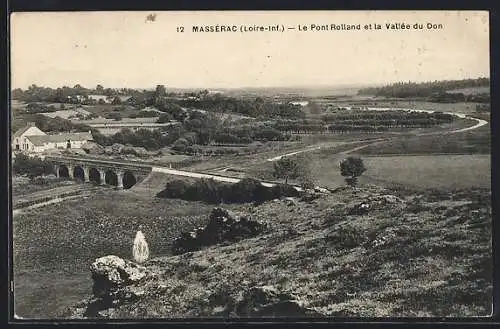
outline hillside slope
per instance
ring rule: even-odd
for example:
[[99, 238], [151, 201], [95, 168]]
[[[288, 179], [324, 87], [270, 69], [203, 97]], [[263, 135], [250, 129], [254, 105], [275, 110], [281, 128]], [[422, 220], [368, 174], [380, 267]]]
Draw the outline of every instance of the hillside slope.
[[241, 307], [251, 295], [255, 306], [256, 288], [262, 294], [277, 296], [288, 295], [301, 302], [294, 306], [271, 312], [276, 316], [299, 316], [298, 305], [318, 316], [372, 316], [376, 317], [399, 316], [485, 316], [491, 313], [492, 291], [491, 209], [489, 190], [469, 190], [450, 193], [426, 192], [394, 196], [395, 192], [373, 186], [360, 188], [341, 188], [331, 194], [321, 196], [314, 200], [277, 200], [257, 206], [245, 205], [230, 207], [268, 226], [266, 232], [256, 237], [213, 246], [194, 252], [152, 259], [143, 264], [148, 274], [144, 279], [122, 289], [128, 297], [113, 303], [91, 297], [65, 312], [64, 316], [75, 318], [173, 318], [196, 317], [244, 317], [262, 313], [243, 312]]

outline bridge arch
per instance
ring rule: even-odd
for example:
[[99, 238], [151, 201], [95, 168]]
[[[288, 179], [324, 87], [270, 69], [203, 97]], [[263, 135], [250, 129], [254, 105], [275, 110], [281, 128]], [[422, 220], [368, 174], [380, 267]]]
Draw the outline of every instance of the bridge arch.
[[93, 182], [97, 184], [101, 184], [101, 174], [98, 169], [91, 167], [89, 170], [89, 181]]
[[122, 180], [123, 186], [124, 189], [128, 189], [135, 185], [137, 183], [137, 179], [136, 178], [132, 172], [127, 170], [127, 171], [124, 172]]
[[85, 180], [85, 173], [84, 169], [80, 166], [75, 166], [73, 170], [73, 176], [75, 180], [80, 180], [84, 182]]
[[112, 170], [110, 169], [105, 172], [105, 182], [107, 185], [111, 185], [118, 186], [118, 177], [116, 173]]
[[65, 165], [60, 165], [57, 170], [58, 170], [58, 176], [61, 177], [68, 177], [69, 179], [69, 170], [67, 166]]

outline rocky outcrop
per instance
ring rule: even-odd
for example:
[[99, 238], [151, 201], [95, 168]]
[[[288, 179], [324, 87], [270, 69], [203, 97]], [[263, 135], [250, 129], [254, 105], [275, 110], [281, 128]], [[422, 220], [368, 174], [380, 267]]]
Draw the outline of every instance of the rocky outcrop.
[[356, 203], [349, 209], [348, 214], [351, 215], [363, 215], [375, 210], [384, 210], [402, 208], [405, 206], [405, 202], [403, 200], [396, 196], [388, 194], [383, 194], [377, 195], [370, 196], [366, 198], [361, 202]]
[[251, 288], [242, 295], [236, 305], [235, 312], [239, 317], [307, 317], [322, 316], [318, 312], [310, 308], [306, 307], [306, 303], [302, 301], [292, 294], [280, 292], [275, 286], [256, 286]]
[[145, 267], [136, 264], [132, 262], [113, 255], [109, 255], [98, 259], [90, 265], [90, 269], [93, 281], [93, 297], [89, 298], [68, 311], [67, 316], [71, 318], [107, 318], [111, 316], [116, 308], [123, 304], [134, 302], [146, 294], [145, 287], [143, 283], [150, 274]]
[[94, 263], [91, 264], [90, 269], [93, 281], [93, 293], [96, 298], [103, 298], [109, 296], [116, 292], [119, 288], [139, 282], [146, 277], [147, 272], [145, 267], [136, 264], [113, 255], [98, 258]]
[[238, 241], [242, 239], [256, 236], [265, 230], [265, 225], [250, 219], [246, 216], [239, 216], [223, 208], [214, 208], [210, 215], [208, 224], [204, 227], [199, 227], [193, 231], [184, 233], [173, 241], [172, 250], [173, 254], [181, 254], [187, 252], [198, 250], [205, 246], [213, 245], [227, 241], [232, 242]]

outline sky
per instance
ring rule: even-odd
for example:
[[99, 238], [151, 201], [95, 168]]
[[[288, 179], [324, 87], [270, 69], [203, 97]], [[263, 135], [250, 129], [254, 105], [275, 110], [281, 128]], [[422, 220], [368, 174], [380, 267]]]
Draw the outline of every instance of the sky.
[[[485, 77], [489, 77], [489, 17], [486, 11], [294, 11], [256, 12], [217, 11], [213, 12], [73, 12], [15, 13], [10, 16], [11, 50], [11, 88], [26, 88], [31, 84], [53, 87], [81, 85], [92, 88], [98, 84], [114, 88], [151, 88], [160, 83], [173, 88], [225, 88], [357, 85], [381, 84], [399, 81], [423, 81]], [[242, 26], [279, 25], [285, 27], [285, 32], [246, 32], [216, 33], [192, 32], [192, 26], [218, 25]], [[322, 25], [361, 24], [361, 31], [310, 31], [311, 24]], [[387, 30], [385, 23], [423, 24], [423, 30]], [[427, 29], [427, 23], [442, 24], [442, 29]], [[308, 27], [309, 31], [298, 31], [298, 25]], [[380, 30], [373, 30], [374, 23], [382, 25]], [[365, 24], [372, 24], [372, 30], [364, 30]], [[151, 14], [155, 15], [154, 21], [146, 18]], [[183, 26], [184, 32], [177, 32], [177, 27]]]

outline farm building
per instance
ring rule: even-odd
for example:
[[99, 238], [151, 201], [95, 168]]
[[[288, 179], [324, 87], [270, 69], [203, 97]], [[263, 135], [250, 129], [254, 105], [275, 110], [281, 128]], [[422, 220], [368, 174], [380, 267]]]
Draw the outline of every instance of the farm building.
[[50, 135], [45, 133], [36, 127], [34, 123], [28, 123], [26, 127], [19, 129], [12, 137], [12, 149], [15, 151], [19, 151], [33, 153], [38, 153], [53, 149], [80, 148], [87, 142], [93, 140], [91, 132], [67, 133], [54, 134]]
[[[88, 97], [89, 99], [97, 101], [97, 102], [102, 101], [107, 104], [111, 104], [114, 98], [114, 96], [97, 95], [91, 94], [92, 95], [88, 95]], [[132, 96], [130, 96], [118, 95], [117, 97], [119, 98], [121, 102], [125, 102], [129, 100]]]

